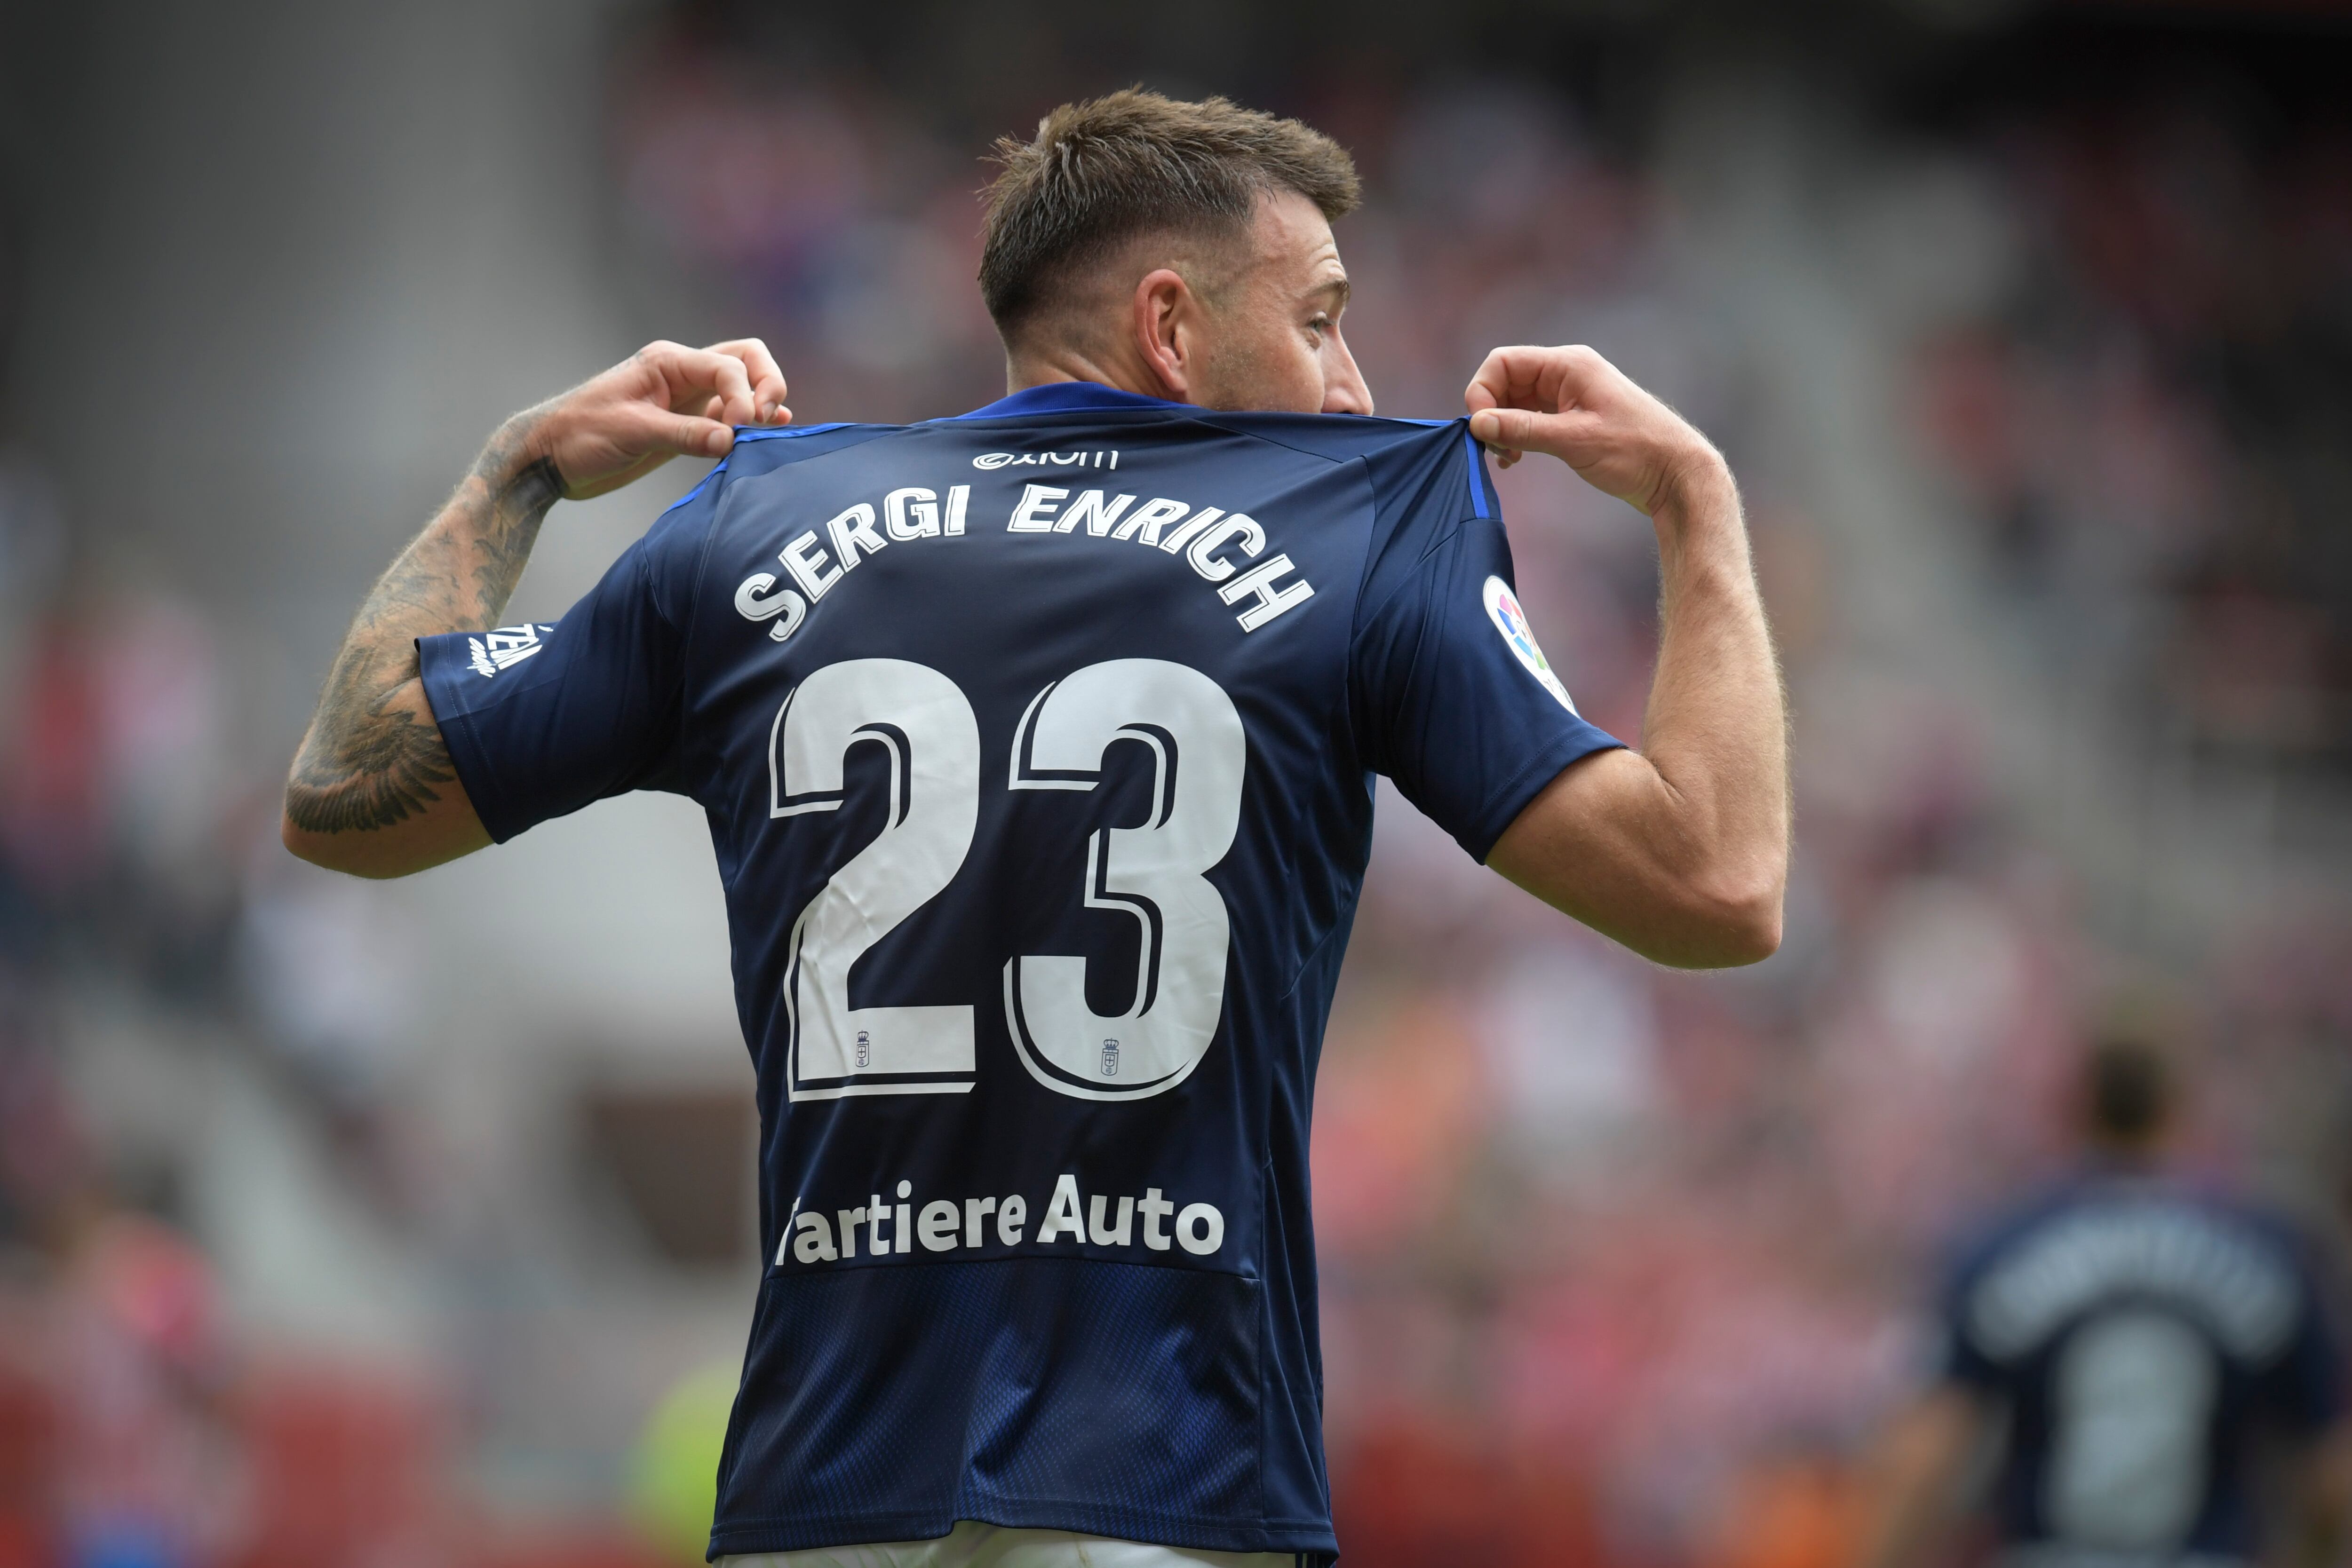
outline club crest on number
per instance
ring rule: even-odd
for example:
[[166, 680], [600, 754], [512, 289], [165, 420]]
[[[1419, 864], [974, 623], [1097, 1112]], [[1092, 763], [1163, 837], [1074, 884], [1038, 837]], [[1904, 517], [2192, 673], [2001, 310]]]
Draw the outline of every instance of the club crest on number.
[[1103, 1043], [1101, 1071], [1104, 1076], [1116, 1076], [1118, 1071], [1119, 1041], [1116, 1039], [1106, 1039]]

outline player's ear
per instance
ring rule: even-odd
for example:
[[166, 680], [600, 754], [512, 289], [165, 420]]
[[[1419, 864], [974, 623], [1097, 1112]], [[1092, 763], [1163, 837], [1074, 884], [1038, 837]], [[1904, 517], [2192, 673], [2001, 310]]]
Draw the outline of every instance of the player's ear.
[[1193, 362], [1200, 350], [1201, 305], [1181, 276], [1171, 268], [1158, 268], [1139, 279], [1133, 297], [1133, 327], [1137, 350], [1145, 367], [1161, 382], [1163, 395], [1176, 401], [1189, 401], [1198, 366]]

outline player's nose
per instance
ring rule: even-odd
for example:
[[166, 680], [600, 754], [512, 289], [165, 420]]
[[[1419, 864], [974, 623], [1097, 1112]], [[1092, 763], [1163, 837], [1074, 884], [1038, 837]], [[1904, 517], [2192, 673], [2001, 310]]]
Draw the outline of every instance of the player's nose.
[[1326, 393], [1321, 411], [1328, 413], [1350, 413], [1369, 415], [1374, 412], [1374, 401], [1368, 385], [1345, 342], [1335, 334], [1326, 351]]

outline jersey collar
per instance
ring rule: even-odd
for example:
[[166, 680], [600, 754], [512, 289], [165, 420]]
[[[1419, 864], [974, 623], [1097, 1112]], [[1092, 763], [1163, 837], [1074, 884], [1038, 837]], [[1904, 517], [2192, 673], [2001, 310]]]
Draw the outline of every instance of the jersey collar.
[[1032, 386], [955, 418], [969, 420], [1088, 410], [1172, 409], [1192, 406], [1119, 390], [1090, 382], [1064, 382]]

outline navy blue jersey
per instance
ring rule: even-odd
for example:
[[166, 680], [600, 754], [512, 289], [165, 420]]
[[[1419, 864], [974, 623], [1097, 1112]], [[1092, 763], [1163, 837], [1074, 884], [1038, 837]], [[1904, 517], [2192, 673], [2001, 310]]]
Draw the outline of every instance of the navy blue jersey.
[[1947, 1376], [1999, 1404], [2008, 1417], [1994, 1506], [2011, 1547], [2093, 1553], [2105, 1562], [2201, 1557], [2249, 1560], [2257, 1554], [2256, 1479], [2249, 1467], [2263, 1432], [2305, 1439], [2339, 1416], [2341, 1370], [2326, 1312], [2293, 1233], [2257, 1212], [2168, 1183], [2103, 1176], [2069, 1184], [2000, 1225], [1963, 1254], [1946, 1291]]
[[1465, 424], [1208, 412], [1084, 384], [1034, 388], [958, 420], [743, 432], [733, 453], [558, 623], [423, 640], [425, 683], [466, 789], [495, 839], [631, 788], [683, 792], [707, 810], [729, 907], [739, 1010], [758, 1071], [765, 1272], [721, 1471], [713, 1554], [935, 1537], [961, 1518], [1218, 1550], [1330, 1553], [1308, 1195], [1308, 1123], [1318, 1049], [1370, 845], [1373, 773], [1384, 773], [1476, 857], [1563, 767], [1614, 741], [1580, 718], [1528, 633], [1492, 490]]

